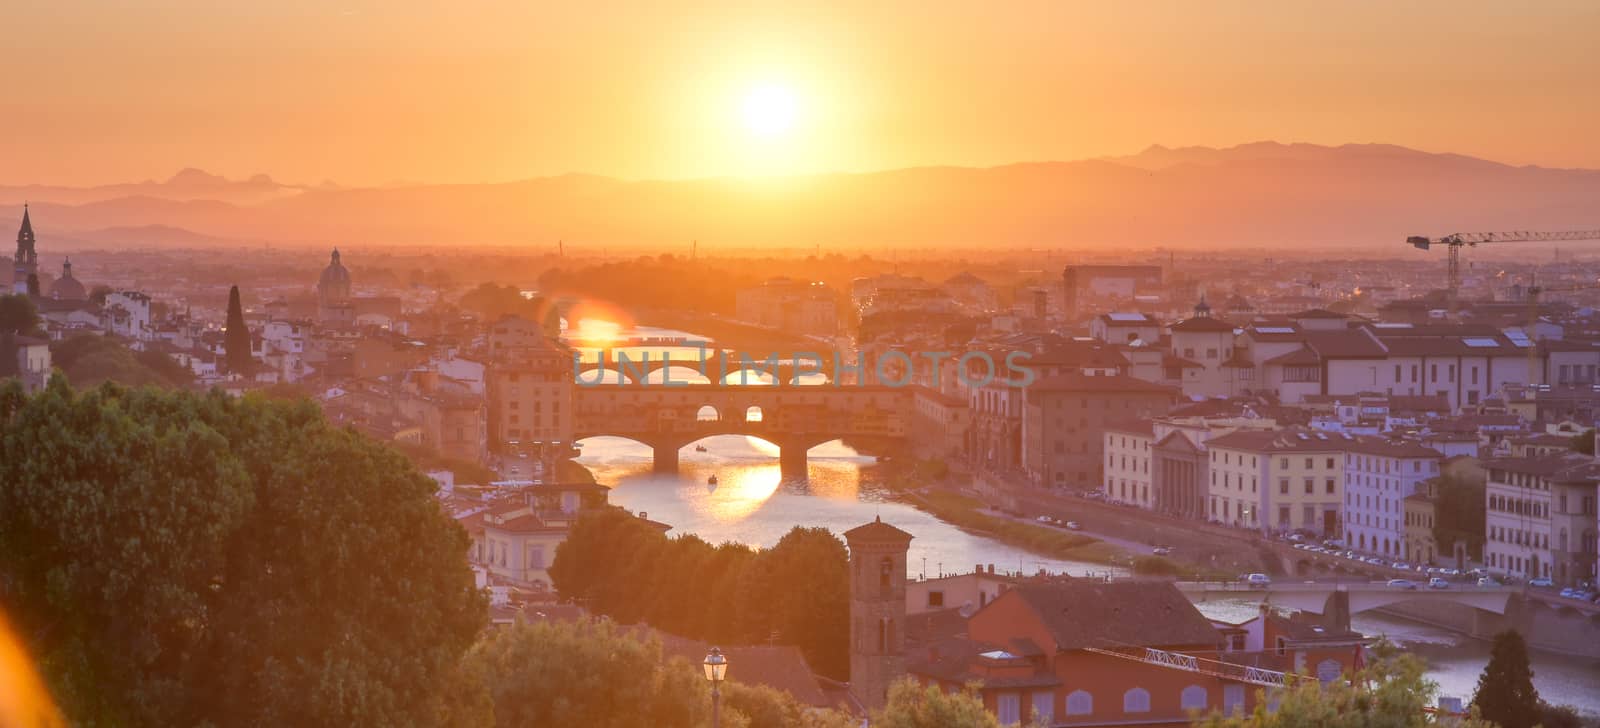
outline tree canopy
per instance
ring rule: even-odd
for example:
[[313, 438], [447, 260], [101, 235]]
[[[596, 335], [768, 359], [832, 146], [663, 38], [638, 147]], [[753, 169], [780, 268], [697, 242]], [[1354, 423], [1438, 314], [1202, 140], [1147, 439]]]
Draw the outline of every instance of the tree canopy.
[[52, 365], [63, 372], [71, 384], [77, 387], [91, 387], [107, 381], [133, 386], [151, 385], [168, 388], [180, 388], [192, 386], [194, 379], [192, 372], [165, 354], [153, 351], [134, 352], [116, 339], [93, 334], [82, 334], [51, 344]]
[[902, 679], [891, 685], [885, 707], [874, 714], [871, 725], [877, 728], [1000, 728], [996, 717], [987, 711], [972, 685], [960, 692], [948, 693], [936, 686], [923, 687], [908, 679]]
[[[521, 622], [487, 635], [463, 660], [463, 674], [486, 698], [493, 727], [508, 728], [559, 726], [697, 728], [711, 724], [711, 693], [699, 667], [679, 657], [664, 659], [660, 643], [648, 634], [618, 627], [613, 621], [599, 620]], [[729, 680], [721, 686], [721, 725], [730, 728], [855, 728], [847, 715], [831, 710], [808, 711], [786, 693], [738, 681], [737, 667], [730, 667]]]
[[108, 385], [76, 392], [58, 375], [42, 391], [26, 397], [15, 382], [0, 386], [0, 597], [50, 689], [73, 725], [429, 725], [445, 712], [447, 679], [483, 624], [483, 603], [466, 562], [467, 536], [437, 505], [432, 483], [395, 452], [350, 430], [333, 428], [312, 404]]
[[28, 296], [19, 294], [0, 295], [0, 333], [11, 333], [19, 335], [32, 336], [39, 335], [39, 318], [36, 307]]
[[1498, 724], [1503, 728], [1530, 728], [1538, 721], [1540, 700], [1537, 690], [1532, 683], [1533, 673], [1531, 668], [1526, 644], [1522, 636], [1516, 630], [1506, 630], [1495, 635], [1489, 660], [1478, 682], [1472, 703], [1483, 717]]
[[[736, 542], [713, 546], [693, 535], [670, 538], [646, 522], [615, 508], [582, 517], [558, 549], [549, 573], [560, 595], [625, 623], [644, 622], [671, 634], [725, 644], [751, 644], [771, 640], [800, 647], [814, 671], [841, 680], [848, 677], [848, 554], [843, 542], [824, 528], [795, 528], [770, 549], [754, 550]], [[717, 609], [705, 609], [707, 602], [719, 604]]]
[[235, 285], [230, 288], [224, 335], [224, 346], [227, 368], [230, 373], [247, 374], [251, 372], [255, 363], [251, 352], [252, 342], [251, 334], [244, 319], [239, 288]]
[[[1414, 656], [1402, 654], [1392, 644], [1381, 642], [1371, 647], [1369, 664], [1348, 681], [1338, 680], [1325, 684], [1313, 679], [1302, 680], [1279, 694], [1275, 711], [1264, 694], [1258, 693], [1258, 703], [1254, 713], [1229, 715], [1214, 712], [1197, 720], [1194, 725], [1200, 728], [1297, 728], [1303, 726], [1317, 726], [1321, 728], [1426, 728], [1437, 724], [1424, 709], [1430, 706], [1438, 686], [1424, 677], [1424, 663]], [[1461, 728], [1493, 728], [1477, 718], [1465, 718], [1454, 723]]]

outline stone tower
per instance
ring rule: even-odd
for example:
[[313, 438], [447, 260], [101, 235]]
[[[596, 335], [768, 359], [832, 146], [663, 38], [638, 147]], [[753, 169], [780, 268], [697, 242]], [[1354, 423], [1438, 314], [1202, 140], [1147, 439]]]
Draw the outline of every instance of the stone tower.
[[904, 633], [907, 612], [905, 598], [907, 555], [912, 535], [878, 520], [849, 530], [844, 535], [850, 551], [850, 681], [852, 692], [869, 710], [884, 707], [890, 684], [905, 674]]
[[[37, 254], [35, 248], [36, 241], [27, 206], [26, 204], [16, 242], [16, 252], [13, 257], [14, 263], [12, 292], [20, 294], [38, 295], [38, 291], [30, 287], [29, 278], [37, 275]], [[32, 286], [37, 286], [36, 278]]]

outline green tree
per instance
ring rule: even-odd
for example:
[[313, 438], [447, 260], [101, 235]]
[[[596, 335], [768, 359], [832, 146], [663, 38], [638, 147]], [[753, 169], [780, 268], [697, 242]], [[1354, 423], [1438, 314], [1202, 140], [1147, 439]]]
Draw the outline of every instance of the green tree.
[[1464, 541], [1470, 555], [1480, 556], [1486, 527], [1485, 496], [1485, 482], [1480, 473], [1478, 478], [1460, 474], [1448, 473], [1440, 476], [1435, 504], [1436, 516], [1433, 532], [1442, 558], [1446, 555], [1453, 553], [1457, 542]]
[[164, 354], [152, 351], [133, 352], [116, 339], [92, 334], [82, 334], [68, 339], [51, 343], [52, 364], [65, 373], [70, 383], [78, 387], [87, 387], [110, 381], [132, 386], [150, 385], [171, 388], [188, 387], [194, 382], [192, 373]]
[[[848, 560], [844, 543], [824, 529], [795, 528], [771, 549], [756, 550], [730, 542], [716, 547], [691, 534], [671, 539], [646, 522], [618, 509], [584, 515], [558, 548], [550, 570], [553, 585], [562, 596], [624, 623], [644, 622], [674, 635], [726, 644], [748, 644], [772, 640], [799, 646], [813, 669], [836, 680], [848, 678]], [[728, 608], [714, 613], [702, 608], [708, 596]]]
[[1489, 661], [1479, 679], [1472, 703], [1484, 719], [1492, 721], [1504, 728], [1531, 728], [1539, 718], [1540, 698], [1532, 682], [1533, 675], [1524, 638], [1516, 630], [1505, 630], [1494, 637]]
[[[1276, 710], [1272, 710], [1263, 691], [1257, 691], [1254, 713], [1227, 715], [1215, 711], [1193, 723], [1199, 728], [1298, 728], [1302, 726], [1317, 726], [1321, 728], [1425, 728], [1436, 724], [1425, 710], [1433, 699], [1438, 686], [1425, 678], [1423, 663], [1413, 656], [1401, 654], [1392, 644], [1381, 642], [1372, 647], [1368, 666], [1348, 680], [1337, 680], [1326, 684], [1305, 677], [1279, 694]], [[1463, 728], [1493, 728], [1488, 723], [1470, 717], [1455, 724]]]
[[0, 333], [12, 333], [20, 335], [35, 336], [39, 334], [39, 319], [35, 305], [28, 296], [19, 294], [0, 295]]
[[924, 687], [909, 679], [902, 679], [890, 686], [887, 703], [883, 709], [874, 713], [871, 723], [874, 728], [999, 728], [997, 717], [986, 710], [973, 685], [958, 693], [948, 693], [937, 686]]
[[230, 288], [224, 336], [225, 362], [230, 373], [241, 374], [249, 374], [253, 369], [254, 362], [251, 352], [251, 335], [244, 318], [239, 290], [236, 285]]
[[[659, 641], [645, 631], [624, 629], [609, 620], [519, 622], [489, 634], [464, 657], [462, 672], [473, 685], [466, 692], [486, 695], [493, 726], [504, 728], [559, 726], [698, 728], [711, 724], [711, 693], [699, 666], [680, 658], [664, 659]], [[768, 687], [739, 683], [735, 665], [721, 688], [721, 725], [737, 728], [854, 728], [848, 717], [838, 712], [806, 710], [787, 694]]]
[[1582, 433], [1571, 438], [1571, 449], [1579, 453], [1589, 455], [1595, 455], [1595, 449], [1594, 447], [1596, 432], [1595, 428], [1589, 428]]
[[15, 382], [0, 389], [0, 595], [69, 721], [84, 725], [422, 725], [446, 713], [448, 676], [483, 624], [483, 601], [465, 561], [468, 538], [433, 499], [434, 485], [391, 450], [350, 430], [335, 429], [312, 404], [110, 385], [77, 393], [59, 375], [41, 392], [25, 397]]

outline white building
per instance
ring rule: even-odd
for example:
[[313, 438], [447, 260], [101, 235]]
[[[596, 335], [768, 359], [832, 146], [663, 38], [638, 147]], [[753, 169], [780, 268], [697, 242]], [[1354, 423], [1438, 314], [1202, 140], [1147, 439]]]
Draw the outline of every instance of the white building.
[[108, 333], [139, 341], [150, 341], [154, 339], [154, 331], [151, 325], [151, 300], [148, 295], [135, 291], [118, 291], [107, 294], [102, 315], [102, 327]]
[[1487, 473], [1485, 562], [1490, 572], [1527, 579], [1548, 577], [1563, 587], [1595, 579], [1597, 540], [1596, 504], [1600, 470], [1591, 457], [1574, 453], [1497, 459], [1484, 462]]
[[1344, 529], [1346, 546], [1359, 551], [1378, 554], [1394, 560], [1409, 560], [1414, 557], [1407, 553], [1405, 534], [1405, 498], [1417, 492], [1422, 481], [1439, 475], [1442, 453], [1413, 442], [1393, 441], [1377, 437], [1355, 437], [1345, 441]]
[[1155, 441], [1154, 426], [1149, 420], [1109, 426], [1105, 429], [1105, 474], [1103, 488], [1108, 498], [1115, 501], [1132, 504], [1145, 509], [1154, 509], [1156, 497], [1152, 477], [1152, 451]]

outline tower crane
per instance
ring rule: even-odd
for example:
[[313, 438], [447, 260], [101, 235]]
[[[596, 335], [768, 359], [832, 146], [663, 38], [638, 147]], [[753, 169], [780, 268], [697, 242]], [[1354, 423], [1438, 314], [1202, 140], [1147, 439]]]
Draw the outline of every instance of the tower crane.
[[1576, 240], [1600, 240], [1600, 230], [1583, 230], [1579, 231], [1547, 232], [1521, 231], [1498, 232], [1456, 233], [1437, 238], [1421, 236], [1409, 236], [1406, 242], [1421, 250], [1427, 250], [1434, 245], [1447, 246], [1448, 276], [1448, 295], [1452, 304], [1456, 301], [1460, 283], [1460, 252], [1462, 247], [1493, 243], [1569, 241]]

